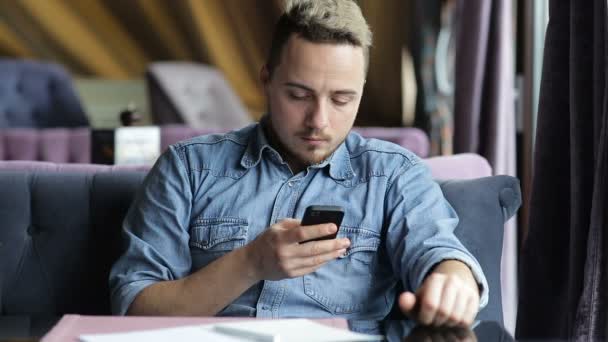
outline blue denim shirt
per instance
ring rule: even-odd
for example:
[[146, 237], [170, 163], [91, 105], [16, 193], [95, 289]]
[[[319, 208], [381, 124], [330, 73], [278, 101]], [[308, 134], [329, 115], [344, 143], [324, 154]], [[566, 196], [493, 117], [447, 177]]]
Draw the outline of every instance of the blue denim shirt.
[[458, 259], [468, 264], [482, 289], [481, 307], [488, 301], [488, 285], [478, 263], [452, 233], [459, 220], [421, 160], [410, 152], [394, 144], [374, 139], [366, 139], [352, 132], [328, 159], [294, 175], [276, 150], [270, 146], [259, 123], [225, 134], [200, 136], [171, 146], [159, 159], [147, 176], [124, 222], [125, 252], [114, 265], [110, 275], [111, 301], [114, 314], [124, 314], [138, 293], [153, 283], [185, 277], [232, 250], [248, 244], [271, 225], [285, 218], [301, 218], [308, 205], [337, 205], [345, 208], [345, 215], [337, 236], [350, 238], [351, 244], [344, 256], [329, 262], [314, 272], [301, 277], [272, 281], [260, 281], [217, 314], [264, 317], [324, 317], [337, 316], [357, 320], [380, 320], [389, 312], [396, 296], [396, 284], [400, 279], [407, 290], [416, 290], [433, 266], [444, 259]]

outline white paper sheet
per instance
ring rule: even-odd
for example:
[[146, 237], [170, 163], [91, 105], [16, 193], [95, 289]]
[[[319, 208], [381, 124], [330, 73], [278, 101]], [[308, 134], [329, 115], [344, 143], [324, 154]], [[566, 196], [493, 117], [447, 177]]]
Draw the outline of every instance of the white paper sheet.
[[283, 319], [279, 320], [258, 320], [191, 326], [120, 333], [80, 335], [80, 342], [121, 342], [144, 341], [152, 342], [169, 341], [192, 342], [208, 341], [227, 342], [250, 341], [295, 342], [304, 341], [309, 342], [314, 341], [325, 342], [360, 341], [379, 341], [384, 340], [383, 336], [368, 335], [356, 333], [343, 329], [328, 326], [305, 319]]
[[136, 341], [159, 342], [165, 342], [169, 341], [178, 342], [201, 342], [205, 341], [224, 342], [240, 342], [245, 340], [216, 332], [212, 330], [202, 329], [201, 326], [186, 326], [181, 327], [130, 332], [122, 333], [97, 334], [83, 335], [80, 336], [80, 341], [85, 342], [132, 342]]
[[328, 342], [357, 341], [379, 341], [384, 340], [383, 336], [361, 334], [352, 332], [348, 330], [328, 326], [306, 319], [282, 319], [280, 320], [268, 320], [246, 321], [214, 324], [213, 327], [227, 327], [236, 331], [247, 332], [263, 335], [271, 335], [277, 337], [273, 341], [290, 342], [307, 342], [311, 341]]

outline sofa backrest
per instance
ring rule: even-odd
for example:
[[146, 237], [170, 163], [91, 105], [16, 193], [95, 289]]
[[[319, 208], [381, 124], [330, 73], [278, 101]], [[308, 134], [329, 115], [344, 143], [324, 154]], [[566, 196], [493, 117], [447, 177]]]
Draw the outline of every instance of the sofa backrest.
[[120, 245], [120, 232], [121, 222], [132, 200], [135, 191], [145, 176], [145, 172], [130, 171], [126, 172], [0, 172], [0, 220], [4, 223], [0, 233], [0, 266], [1, 314], [56, 314], [71, 313], [94, 314], [109, 314], [108, 274], [112, 263], [118, 256]]
[[[93, 314], [110, 314], [108, 276], [111, 265], [120, 253], [120, 237], [121, 223], [137, 189], [145, 176], [145, 171], [135, 170], [131, 167], [116, 167], [96, 165], [62, 164], [27, 162], [0, 162], [0, 220], [3, 224], [0, 235], [0, 314], [59, 314], [70, 313]], [[478, 259], [487, 276], [490, 289], [490, 303], [477, 316], [482, 319], [502, 322], [502, 313], [500, 283], [500, 264], [504, 222], [515, 213], [521, 202], [518, 179], [506, 176], [496, 176], [470, 179], [440, 181], [442, 190], [461, 218], [455, 233]], [[473, 165], [483, 162], [482, 158], [471, 155], [462, 155]], [[433, 171], [436, 160], [427, 162]], [[478, 166], [474, 166], [480, 172], [485, 172]]]
[[[14, 128], [6, 129], [0, 128], [0, 160], [20, 160], [45, 161], [59, 163], [91, 163], [91, 130], [87, 126], [78, 128], [48, 128], [44, 129], [32, 128]], [[417, 128], [407, 127], [390, 128], [382, 127], [355, 127], [354, 130], [366, 137], [380, 139], [395, 143], [410, 150], [420, 157], [426, 157], [429, 152], [429, 139], [423, 131]], [[226, 129], [212, 128], [196, 128], [183, 125], [162, 125], [160, 130], [161, 138], [161, 151], [165, 150], [170, 145], [199, 135], [226, 132]]]
[[73, 88], [71, 79], [64, 69], [60, 65], [53, 63], [1, 58], [0, 63], [0, 127], [71, 127], [88, 126], [89, 123], [81, 104]]

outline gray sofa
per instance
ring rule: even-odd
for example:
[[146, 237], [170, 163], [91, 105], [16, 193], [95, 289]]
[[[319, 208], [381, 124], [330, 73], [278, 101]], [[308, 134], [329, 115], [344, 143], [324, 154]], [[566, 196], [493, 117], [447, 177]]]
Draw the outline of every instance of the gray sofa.
[[54, 63], [38, 61], [0, 58], [0, 128], [30, 127], [35, 128], [62, 127], [72, 127], [89, 126], [89, 122], [78, 97], [72, 85], [71, 78], [62, 66]]
[[[131, 168], [85, 164], [57, 164], [41, 162], [17, 162], [5, 161], [0, 163], [0, 264], [0, 315], [77, 313], [84, 314], [110, 314], [108, 275], [110, 267], [121, 251], [120, 233], [122, 220], [138, 187], [145, 176], [145, 168]], [[502, 323], [500, 280], [500, 264], [504, 222], [516, 212], [521, 201], [518, 179], [506, 176], [470, 178], [490, 173], [486, 160], [474, 155], [463, 156], [432, 158], [426, 160], [434, 175], [444, 179], [446, 175], [465, 179], [440, 181], [442, 190], [461, 218], [456, 234], [478, 259], [488, 278], [490, 289], [489, 305], [479, 313], [479, 318]]]

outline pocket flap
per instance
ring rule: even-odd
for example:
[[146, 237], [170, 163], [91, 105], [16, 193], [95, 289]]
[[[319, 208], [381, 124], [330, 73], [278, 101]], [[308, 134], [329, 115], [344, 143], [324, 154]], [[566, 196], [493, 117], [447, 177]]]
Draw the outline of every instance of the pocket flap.
[[246, 220], [237, 218], [198, 218], [191, 228], [190, 247], [195, 247], [206, 250], [231, 250], [240, 247], [244, 245], [247, 237], [248, 225]]
[[344, 258], [354, 253], [368, 251], [372, 252], [376, 252], [380, 244], [380, 235], [373, 231], [365, 229], [345, 226], [341, 226], [338, 234], [338, 238], [348, 238], [350, 241], [350, 245], [348, 249], [347, 247], [346, 253], [339, 258]]

